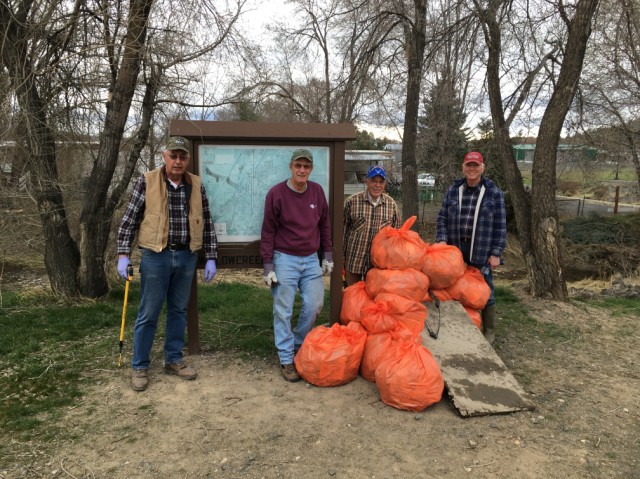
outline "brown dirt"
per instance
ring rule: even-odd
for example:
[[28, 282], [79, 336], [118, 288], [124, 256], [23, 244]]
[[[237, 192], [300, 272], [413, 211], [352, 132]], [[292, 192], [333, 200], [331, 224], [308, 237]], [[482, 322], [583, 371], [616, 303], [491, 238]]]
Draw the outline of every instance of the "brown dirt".
[[[535, 411], [462, 419], [447, 398], [418, 414], [394, 409], [382, 403], [375, 385], [360, 378], [342, 387], [321, 389], [302, 382], [289, 384], [280, 376], [275, 357], [266, 359], [226, 354], [203, 354], [188, 358], [200, 372], [197, 381], [185, 381], [161, 373], [161, 351], [156, 351], [149, 390], [137, 394], [129, 388], [129, 369], [91, 370], [88, 364], [87, 374], [99, 379], [78, 405], [68, 409], [61, 421], [67, 431], [47, 446], [47, 456], [36, 443], [23, 446], [24, 453], [15, 466], [0, 471], [0, 478], [44, 477], [97, 478], [201, 478], [218, 477], [241, 478], [462, 478], [640, 478], [640, 366], [637, 318], [605, 316], [602, 311], [576, 304], [529, 299], [517, 282], [514, 286], [530, 315], [542, 324], [551, 323], [574, 331], [572, 338], [560, 340], [542, 336], [525, 342], [501, 333], [499, 317], [497, 352], [534, 401]], [[225, 279], [247, 277], [246, 273], [235, 272]], [[256, 282], [257, 270], [246, 280]]]

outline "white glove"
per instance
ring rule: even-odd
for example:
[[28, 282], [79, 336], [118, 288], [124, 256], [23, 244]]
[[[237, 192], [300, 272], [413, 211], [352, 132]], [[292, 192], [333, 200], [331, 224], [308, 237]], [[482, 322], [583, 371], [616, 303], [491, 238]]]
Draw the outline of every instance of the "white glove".
[[263, 276], [264, 281], [267, 286], [272, 287], [272, 286], [277, 284], [278, 280], [276, 275], [274, 271], [270, 271], [266, 276]]
[[326, 259], [325, 258], [322, 262], [322, 270], [324, 275], [329, 275], [332, 273], [334, 266], [334, 262]]

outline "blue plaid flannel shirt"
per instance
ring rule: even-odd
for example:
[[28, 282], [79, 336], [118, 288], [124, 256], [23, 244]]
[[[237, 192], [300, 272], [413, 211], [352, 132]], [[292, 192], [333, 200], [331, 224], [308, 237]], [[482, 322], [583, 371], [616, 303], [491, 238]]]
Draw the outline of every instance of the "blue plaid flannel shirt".
[[[471, 263], [483, 265], [487, 263], [489, 256], [501, 256], [506, 244], [506, 213], [503, 193], [494, 182], [482, 176], [480, 185], [484, 184], [486, 190], [483, 197], [476, 226]], [[465, 181], [464, 177], [455, 181], [448, 189], [443, 198], [442, 205], [437, 217], [436, 242], [443, 241], [460, 248], [460, 220], [458, 203], [459, 199], [458, 194], [459, 188]]]

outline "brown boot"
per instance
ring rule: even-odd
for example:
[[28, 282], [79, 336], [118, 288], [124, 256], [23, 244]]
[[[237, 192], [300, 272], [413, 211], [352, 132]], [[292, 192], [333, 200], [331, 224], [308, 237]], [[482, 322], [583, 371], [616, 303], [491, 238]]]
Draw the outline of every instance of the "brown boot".
[[180, 361], [177, 363], [169, 364], [165, 364], [164, 369], [166, 374], [173, 374], [183, 379], [189, 380], [193, 380], [197, 377], [197, 373], [195, 369], [187, 364], [185, 361]]
[[281, 371], [284, 378], [289, 382], [297, 382], [301, 380], [301, 378], [296, 369], [295, 364], [281, 364]]
[[142, 391], [146, 390], [149, 382], [148, 373], [148, 369], [142, 369], [136, 370], [134, 369], [132, 373], [131, 382], [131, 386], [133, 390], [138, 391]]
[[486, 307], [481, 313], [482, 319], [483, 334], [485, 338], [491, 345], [494, 343], [495, 339], [494, 325], [495, 319], [495, 305], [491, 305]]

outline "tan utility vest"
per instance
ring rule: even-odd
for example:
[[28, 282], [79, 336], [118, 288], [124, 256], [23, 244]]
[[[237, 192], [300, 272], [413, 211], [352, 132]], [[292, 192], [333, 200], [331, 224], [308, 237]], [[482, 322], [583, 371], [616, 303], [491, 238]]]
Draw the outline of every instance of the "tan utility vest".
[[[139, 246], [159, 253], [168, 245], [169, 219], [168, 194], [164, 166], [149, 172], [145, 173], [146, 188], [145, 197], [145, 211], [139, 228], [138, 239]], [[199, 176], [184, 172], [184, 180], [192, 186], [189, 202], [188, 226], [190, 237], [189, 247], [192, 253], [202, 248], [204, 226], [201, 187], [201, 180]]]

